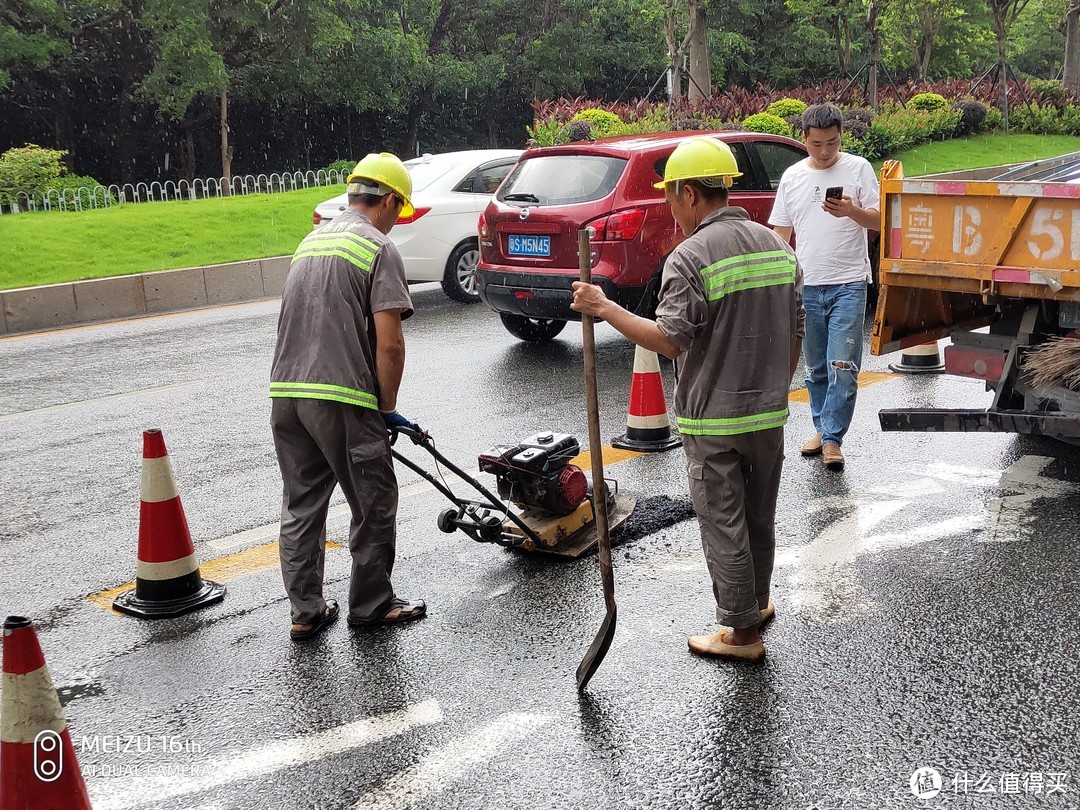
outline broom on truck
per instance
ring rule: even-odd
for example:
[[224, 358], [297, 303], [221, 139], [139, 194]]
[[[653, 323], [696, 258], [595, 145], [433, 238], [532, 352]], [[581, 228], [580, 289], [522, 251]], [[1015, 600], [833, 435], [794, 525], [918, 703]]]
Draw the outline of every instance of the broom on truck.
[[1038, 347], [1027, 352], [1024, 356], [1023, 367], [1034, 388], [1061, 387], [1074, 391], [1080, 391], [1080, 333], [1073, 332], [1064, 336], [1051, 338]]

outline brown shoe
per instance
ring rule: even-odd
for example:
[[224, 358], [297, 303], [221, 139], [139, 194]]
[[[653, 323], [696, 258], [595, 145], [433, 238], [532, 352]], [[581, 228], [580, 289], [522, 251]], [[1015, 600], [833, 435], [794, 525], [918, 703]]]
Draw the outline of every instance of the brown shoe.
[[830, 442], [824, 444], [822, 450], [823, 461], [826, 467], [831, 470], [838, 471], [842, 470], [845, 464], [845, 460], [840, 448], [837, 444]]
[[803, 456], [808, 457], [820, 455], [823, 451], [822, 438], [822, 433], [816, 433], [813, 438], [803, 445], [800, 452]]
[[763, 628], [767, 624], [775, 617], [775, 608], [773, 603], [770, 599], [765, 609], [760, 611], [760, 615], [759, 630]]
[[691, 651], [701, 655], [712, 656], [755, 663], [763, 661], [766, 654], [766, 648], [762, 641], [747, 645], [734, 645], [725, 643], [724, 638], [730, 634], [730, 630], [723, 629], [711, 635], [701, 635], [688, 637], [688, 646]]

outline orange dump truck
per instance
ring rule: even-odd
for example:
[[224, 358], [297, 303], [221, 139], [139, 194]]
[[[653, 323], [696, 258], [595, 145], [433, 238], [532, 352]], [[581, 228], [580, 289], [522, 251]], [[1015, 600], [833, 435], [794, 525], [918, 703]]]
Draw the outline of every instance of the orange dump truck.
[[1048, 357], [1039, 347], [1052, 340], [1054, 363], [1080, 365], [1080, 340], [1055, 340], [1080, 331], [1080, 152], [1044, 161], [905, 179], [902, 164], [889, 160], [882, 169], [881, 194], [882, 227], [878, 273], [879, 291], [871, 349], [876, 356], [947, 337], [953, 341], [945, 350], [945, 372], [984, 380], [995, 395], [988, 409], [940, 409], [910, 408], [880, 411], [882, 430], [1012, 432], [1049, 436], [1080, 444], [1080, 392], [1062, 383], [1031, 382], [1034, 360]]

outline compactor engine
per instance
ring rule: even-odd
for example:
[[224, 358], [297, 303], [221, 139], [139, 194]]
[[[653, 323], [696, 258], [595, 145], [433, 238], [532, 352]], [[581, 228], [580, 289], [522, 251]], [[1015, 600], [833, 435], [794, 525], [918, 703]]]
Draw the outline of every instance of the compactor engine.
[[582, 470], [568, 462], [580, 453], [579, 442], [574, 436], [547, 431], [537, 433], [512, 446], [497, 446], [479, 456], [479, 470], [496, 476], [498, 496], [524, 509], [532, 508], [553, 515], [569, 515], [579, 507], [588, 495], [588, 482]]

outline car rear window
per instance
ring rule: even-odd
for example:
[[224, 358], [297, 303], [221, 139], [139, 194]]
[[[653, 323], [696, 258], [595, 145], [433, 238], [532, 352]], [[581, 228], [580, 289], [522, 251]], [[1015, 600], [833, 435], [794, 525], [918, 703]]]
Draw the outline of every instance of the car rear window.
[[415, 162], [411, 160], [405, 163], [411, 179], [413, 193], [419, 192], [459, 164], [454, 162], [424, 162], [420, 159]]
[[627, 164], [625, 158], [591, 155], [547, 155], [521, 161], [500, 188], [497, 199], [502, 202], [545, 205], [562, 205], [594, 201], [607, 196], [615, 187]]

